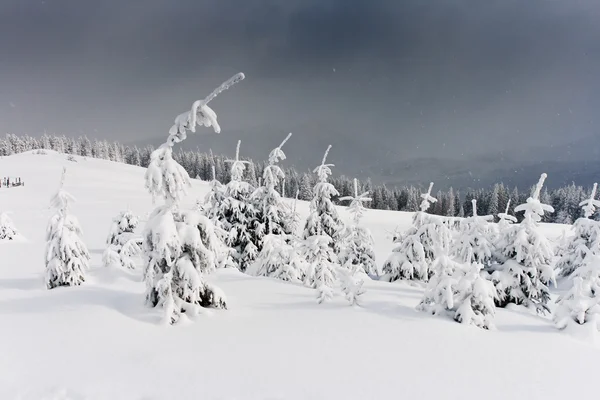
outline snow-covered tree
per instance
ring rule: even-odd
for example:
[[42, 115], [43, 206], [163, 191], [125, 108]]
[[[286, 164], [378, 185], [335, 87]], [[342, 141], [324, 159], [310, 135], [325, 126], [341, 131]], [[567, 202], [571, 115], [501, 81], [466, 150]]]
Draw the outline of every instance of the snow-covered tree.
[[458, 322], [465, 324], [472, 324], [484, 329], [489, 329], [493, 326], [492, 322], [495, 312], [494, 301], [497, 295], [493, 284], [480, 276], [481, 265], [476, 263], [472, 264], [462, 264], [452, 259], [441, 247], [438, 251], [438, 256], [432, 265], [432, 270], [435, 271], [429, 282], [423, 297], [416, 309], [422, 311], [429, 312], [435, 315], [442, 314], [450, 316]]
[[3, 212], [0, 215], [0, 240], [13, 240], [19, 234], [14, 226], [12, 219], [9, 217], [7, 213]]
[[255, 205], [257, 225], [255, 229], [260, 250], [262, 247], [264, 235], [279, 234], [288, 235], [292, 233], [293, 223], [291, 213], [289, 207], [282, 199], [281, 195], [276, 189], [280, 181], [284, 179], [284, 172], [277, 164], [280, 160], [285, 160], [286, 156], [281, 147], [288, 141], [292, 134], [290, 133], [282, 142], [281, 144], [270, 152], [268, 160], [268, 165], [264, 168], [262, 183], [264, 185], [256, 189], [252, 195], [252, 199]]
[[317, 290], [317, 302], [322, 303], [329, 300], [333, 297], [334, 283], [337, 281], [336, 270], [340, 268], [337, 262], [337, 258], [333, 252], [331, 244], [331, 238], [323, 234], [314, 234], [303, 240], [301, 252], [306, 262], [305, 284]]
[[555, 282], [554, 270], [550, 265], [553, 255], [553, 250], [549, 241], [539, 230], [538, 223], [546, 212], [553, 212], [553, 207], [540, 202], [540, 193], [547, 175], [542, 174], [531, 196], [526, 203], [515, 207], [515, 212], [524, 212], [524, 219], [520, 224], [510, 225], [501, 232], [497, 243], [498, 255], [504, 263], [492, 275], [492, 279], [498, 291], [497, 305], [503, 307], [510, 303], [521, 304], [527, 306], [535, 306], [539, 312], [548, 311], [547, 303], [550, 297], [548, 285]]
[[383, 274], [379, 279], [391, 282], [399, 279], [410, 280], [427, 281], [433, 272], [429, 268], [436, 257], [437, 249], [446, 249], [450, 243], [450, 233], [447, 222], [448, 218], [426, 214], [429, 206], [438, 200], [430, 195], [434, 183], [431, 183], [427, 192], [421, 195], [422, 201], [420, 207], [421, 211], [414, 214], [412, 225], [404, 234], [398, 235], [394, 238], [394, 243], [399, 244], [392, 251], [392, 253], [384, 263], [382, 270]]
[[239, 153], [241, 141], [237, 142], [235, 159], [225, 161], [231, 164], [231, 180], [226, 186], [223, 199], [220, 203], [217, 212], [217, 217], [220, 221], [221, 227], [226, 233], [225, 242], [232, 250], [233, 262], [240, 271], [244, 271], [256, 258], [259, 252], [256, 216], [257, 212], [251, 200], [253, 189], [249, 183], [242, 180], [245, 167], [250, 162], [240, 160]]
[[259, 276], [266, 276], [287, 281], [297, 282], [301, 281], [306, 269], [306, 263], [299, 251], [296, 238], [290, 235], [278, 234], [269, 234], [264, 237], [264, 242], [262, 250], [253, 264], [249, 267], [247, 271], [250, 275]]
[[600, 255], [592, 253], [591, 251], [587, 250], [589, 254], [585, 258], [581, 266], [575, 270], [571, 277], [572, 285], [569, 291], [557, 299], [558, 306], [555, 310], [553, 317], [554, 322], [559, 329], [564, 329], [574, 322], [580, 325], [590, 323], [592, 332], [595, 336], [600, 328]]
[[494, 249], [494, 242], [497, 236], [496, 225], [488, 223], [494, 219], [494, 215], [482, 216], [477, 215], [477, 200], [472, 198], [473, 216], [461, 222], [462, 228], [458, 236], [456, 252], [459, 260], [468, 264], [477, 263], [481, 264], [485, 268], [490, 266], [492, 262], [492, 256]]
[[339, 201], [351, 201], [348, 210], [352, 216], [353, 223], [347, 227], [343, 235], [339, 253], [339, 261], [341, 265], [349, 270], [354, 270], [372, 275], [378, 275], [377, 267], [375, 261], [374, 242], [370, 231], [366, 228], [360, 225], [360, 220], [366, 210], [363, 203], [370, 202], [372, 198], [366, 197], [370, 194], [366, 192], [358, 194], [358, 184], [356, 179], [354, 179], [354, 195], [340, 198]]
[[103, 264], [106, 266], [120, 266], [131, 269], [135, 268], [134, 258], [141, 253], [142, 238], [134, 233], [137, 227], [139, 222], [137, 217], [130, 211], [123, 211], [113, 219], [107, 240], [107, 247], [103, 254]]
[[577, 219], [573, 226], [574, 235], [571, 238], [556, 266], [562, 276], [569, 276], [584, 263], [585, 257], [589, 254], [600, 254], [600, 222], [590, 219], [596, 211], [596, 207], [600, 207], [600, 201], [595, 200], [597, 187], [597, 183], [594, 183], [590, 198], [581, 202], [580, 205], [583, 209], [584, 217]]
[[326, 164], [326, 160], [332, 145], [329, 145], [323, 157], [321, 165], [315, 168], [313, 172], [317, 174], [318, 180], [313, 189], [313, 198], [310, 203], [310, 212], [304, 227], [303, 239], [313, 236], [325, 235], [330, 237], [329, 245], [333, 248], [340, 239], [344, 228], [344, 225], [338, 214], [337, 210], [331, 199], [334, 195], [338, 197], [339, 193], [332, 184], [327, 181], [331, 173], [332, 164]]
[[61, 286], [77, 286], [85, 281], [85, 271], [88, 267], [90, 256], [87, 248], [82, 239], [82, 231], [76, 217], [70, 214], [68, 209], [69, 203], [75, 201], [74, 197], [67, 193], [63, 188], [66, 173], [66, 169], [63, 169], [59, 190], [51, 200], [51, 207], [56, 208], [56, 214], [51, 217], [47, 228], [46, 237], [47, 243], [45, 255], [46, 267], [46, 285], [49, 290]]
[[189, 174], [173, 159], [173, 145], [186, 139], [187, 131], [195, 132], [196, 126], [212, 127], [219, 134], [220, 129], [215, 112], [208, 106], [209, 102], [220, 93], [243, 79], [244, 75], [240, 73], [234, 76], [217, 88], [205, 99], [194, 102], [190, 111], [180, 114], [171, 128], [166, 142], [151, 154], [151, 160], [146, 173], [146, 187], [154, 198], [163, 197], [164, 204], [156, 208], [150, 216], [143, 235], [144, 271], [144, 278], [146, 285], [146, 302], [153, 307], [163, 307], [165, 323], [174, 323], [181, 319], [185, 312], [197, 313], [201, 311], [201, 307], [226, 307], [225, 299], [221, 291], [204, 280], [204, 273], [215, 268], [214, 245], [215, 238], [212, 221], [194, 211], [183, 213], [179, 211], [179, 203], [190, 184]]

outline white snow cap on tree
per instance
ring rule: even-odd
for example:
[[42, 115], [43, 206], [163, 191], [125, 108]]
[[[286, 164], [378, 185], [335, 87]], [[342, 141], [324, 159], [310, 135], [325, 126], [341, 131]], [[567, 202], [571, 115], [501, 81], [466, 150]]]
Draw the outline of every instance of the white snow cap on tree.
[[153, 307], [161, 306], [164, 310], [164, 322], [169, 323], [177, 322], [185, 312], [199, 313], [202, 307], [213, 307], [226, 308], [225, 300], [220, 290], [204, 282], [203, 273], [214, 268], [214, 256], [211, 243], [215, 241], [212, 224], [207, 218], [197, 218], [178, 211], [178, 204], [190, 182], [188, 174], [172, 157], [172, 146], [185, 139], [187, 130], [194, 132], [196, 124], [211, 127], [218, 133], [220, 131], [215, 112], [206, 105], [220, 93], [243, 79], [244, 75], [240, 73], [225, 82], [204, 99], [194, 102], [190, 111], [178, 116], [165, 143], [151, 154], [151, 161], [145, 176], [147, 188], [153, 197], [160, 196], [164, 198], [166, 205], [157, 207], [150, 217], [144, 231], [143, 251], [145, 256], [144, 277], [146, 284], [146, 302]]
[[585, 218], [589, 218], [595, 214], [596, 208], [600, 207], [600, 200], [596, 200], [595, 197], [597, 189], [597, 183], [594, 182], [592, 192], [590, 198], [583, 201], [579, 204], [583, 209]]
[[18, 234], [18, 233], [10, 217], [5, 211], [0, 214], [0, 240], [13, 240]]
[[494, 215], [480, 216], [477, 215], [477, 200], [472, 198], [473, 216], [462, 221], [462, 229], [459, 233], [457, 248], [456, 253], [460, 260], [468, 264], [477, 263], [487, 267], [492, 263], [492, 254], [497, 234], [495, 225], [488, 223], [494, 219]]
[[540, 203], [540, 193], [547, 175], [546, 173], [542, 173], [531, 197], [528, 198], [526, 203], [519, 205], [515, 208], [515, 212], [519, 212], [523, 211], [525, 220], [530, 221], [536, 222], [540, 222], [542, 217], [545, 212], [555, 212], [552, 206], [545, 204]]
[[432, 196], [431, 197], [431, 193], [434, 183], [430, 182], [428, 190], [426, 193], [421, 194], [421, 198], [423, 199], [420, 205], [420, 209], [422, 212], [426, 212], [429, 208], [432, 202], [433, 203], [434, 203], [438, 200]]
[[250, 164], [249, 161], [240, 160], [239, 156], [239, 152], [241, 143], [241, 140], [238, 140], [237, 144], [236, 149], [235, 159], [229, 159], [224, 162], [232, 164], [231, 169], [231, 180], [236, 181], [243, 181], [243, 174], [245, 169], [245, 165]]
[[312, 235], [303, 241], [303, 246], [302, 253], [307, 263], [306, 270], [305, 283], [309, 286], [315, 288], [317, 292], [317, 301], [319, 304], [332, 299], [333, 296], [334, 284], [337, 278], [336, 271], [340, 264], [336, 264], [336, 258], [330, 246], [331, 238], [325, 235]]
[[501, 213], [498, 214], [499, 220], [500, 229], [502, 229], [508, 225], [512, 224], [517, 222], [517, 218], [514, 216], [509, 214], [510, 205], [511, 203], [511, 199], [509, 199], [506, 206], [505, 212]]
[[348, 211], [353, 215], [353, 219], [354, 223], [358, 225], [359, 222], [363, 215], [366, 210], [363, 204], [364, 203], [372, 201], [372, 199], [368, 197], [369, 193], [368, 191], [363, 193], [359, 195], [358, 190], [357, 180], [356, 177], [353, 181], [354, 187], [354, 196], [349, 196], [341, 197], [338, 201], [350, 201], [350, 205], [348, 207]]
[[81, 239], [82, 231], [76, 218], [68, 213], [68, 204], [76, 199], [63, 189], [66, 171], [64, 167], [58, 192], [51, 200], [51, 206], [56, 209], [56, 213], [50, 220], [46, 235], [47, 242], [46, 251], [46, 287], [50, 289], [61, 286], [77, 286], [85, 281], [85, 271], [88, 267], [90, 256], [87, 248]]

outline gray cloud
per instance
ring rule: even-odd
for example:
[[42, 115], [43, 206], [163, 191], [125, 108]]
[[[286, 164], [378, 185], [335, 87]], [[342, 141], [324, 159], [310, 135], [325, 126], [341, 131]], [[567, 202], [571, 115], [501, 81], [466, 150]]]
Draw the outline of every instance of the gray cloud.
[[[225, 78], [241, 69], [249, 78], [232, 92], [220, 97], [215, 105], [226, 130], [254, 132], [257, 141], [267, 140], [260, 132], [296, 130], [310, 141], [322, 138], [342, 146], [344, 158], [353, 150], [393, 157], [464, 157], [464, 153], [484, 153], [547, 142], [556, 145], [577, 138], [598, 134], [600, 49], [599, 38], [600, 3], [593, 0], [488, 0], [405, 0], [246, 0], [145, 0], [141, 1], [5, 0], [0, 4], [0, 131], [34, 134], [43, 130], [132, 140], [163, 135], [174, 116]], [[385, 148], [385, 153], [369, 150], [365, 146]], [[368, 135], [366, 143], [356, 137]]]

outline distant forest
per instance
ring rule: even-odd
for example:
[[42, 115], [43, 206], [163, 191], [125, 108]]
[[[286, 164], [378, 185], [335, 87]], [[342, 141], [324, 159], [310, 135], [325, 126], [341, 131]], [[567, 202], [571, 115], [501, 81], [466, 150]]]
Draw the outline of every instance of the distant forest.
[[[49, 149], [62, 153], [109, 160], [144, 167], [148, 166], [153, 147], [147, 146], [142, 148], [126, 146], [117, 142], [111, 142], [83, 137], [76, 138], [45, 134], [39, 138], [9, 134], [4, 139], [0, 139], [0, 157], [36, 149]], [[438, 191], [434, 194], [438, 201], [430, 208], [429, 212], [438, 215], [463, 217], [472, 215], [471, 199], [477, 199], [478, 215], [496, 215], [506, 209], [506, 205], [510, 199], [509, 213], [514, 215], [514, 206], [525, 202], [530, 193], [509, 187], [500, 182], [488, 188], [468, 189], [461, 193], [457, 190]], [[422, 189], [412, 186], [390, 187], [383, 185], [375, 185], [368, 179], [358, 181], [359, 192], [369, 191], [373, 200], [368, 206], [374, 209], [408, 211], [417, 211], [420, 200], [420, 194], [429, 183], [424, 181]], [[582, 215], [579, 203], [589, 197], [591, 189], [573, 184], [553, 190], [545, 189], [541, 195], [541, 202], [554, 206], [555, 212], [544, 217], [544, 222], [553, 222], [570, 224]], [[187, 151], [181, 150], [174, 152], [174, 159], [185, 168], [190, 177], [207, 181], [212, 179], [212, 166], [215, 166], [216, 179], [225, 184], [231, 180], [225, 156], [198, 151]], [[311, 200], [312, 190], [317, 178], [311, 171], [299, 172], [292, 168], [284, 168], [286, 178], [279, 190], [284, 197], [293, 198], [297, 192], [300, 200]], [[330, 182], [337, 188], [341, 197], [353, 194], [353, 177], [338, 175], [330, 178]], [[259, 184], [266, 161], [252, 161], [246, 172], [245, 179], [256, 188]], [[536, 183], [538, 176], [532, 176], [532, 185]], [[520, 219], [523, 215], [515, 215]], [[339, 204], [337, 198], [333, 200]], [[595, 217], [599, 219], [599, 212]]]

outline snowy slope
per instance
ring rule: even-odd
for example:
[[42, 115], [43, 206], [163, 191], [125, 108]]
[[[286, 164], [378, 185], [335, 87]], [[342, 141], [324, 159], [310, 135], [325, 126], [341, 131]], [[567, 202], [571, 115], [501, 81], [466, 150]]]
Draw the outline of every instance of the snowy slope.
[[[331, 304], [317, 305], [312, 289], [268, 279], [249, 277], [231, 270], [220, 271], [209, 278], [227, 293], [229, 309], [198, 317], [190, 324], [165, 327], [158, 324], [160, 313], [144, 307], [141, 273], [100, 267], [100, 260], [111, 219], [127, 206], [143, 218], [153, 205], [143, 186], [144, 169], [105, 161], [79, 158], [75, 164], [59, 154], [35, 155], [29, 153], [0, 158], [0, 176], [21, 176], [26, 186], [0, 190], [0, 211], [7, 211], [26, 240], [0, 245], [0, 399], [124, 399], [128, 400], [189, 399], [402, 399], [544, 399], [589, 398], [600, 393], [592, 384], [596, 379], [600, 349], [556, 331], [548, 317], [539, 317], [519, 308], [499, 311], [496, 318], [497, 330], [488, 332], [414, 311], [423, 290], [403, 283], [367, 282], [363, 308], [351, 308], [338, 296]], [[79, 218], [93, 259], [87, 282], [82, 287], [46, 290], [43, 283], [43, 252], [49, 200], [57, 187], [63, 165], [68, 167], [65, 188], [78, 198], [72, 212]], [[411, 213], [369, 211], [364, 222], [373, 230], [379, 264], [393, 248], [388, 235], [399, 224], [404, 228], [410, 225]], [[184, 204], [191, 206], [209, 187], [196, 180]], [[550, 236], [559, 235], [561, 226], [544, 226]], [[309, 205], [302, 203], [299, 208], [305, 214]]]

